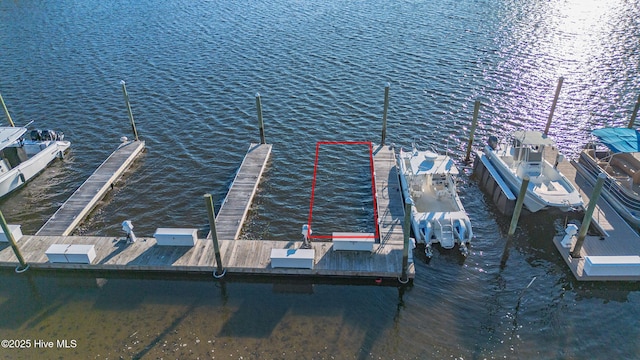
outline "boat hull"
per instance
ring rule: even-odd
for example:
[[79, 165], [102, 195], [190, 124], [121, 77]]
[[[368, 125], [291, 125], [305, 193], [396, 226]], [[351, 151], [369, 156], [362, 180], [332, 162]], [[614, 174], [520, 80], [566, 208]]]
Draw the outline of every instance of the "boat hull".
[[606, 175], [605, 181], [601, 192], [601, 196], [632, 226], [637, 230], [640, 230], [640, 197], [625, 189], [623, 185], [598, 165], [596, 160], [588, 154], [588, 150], [583, 150], [578, 158], [577, 171], [594, 187], [598, 177], [601, 173]]
[[423, 160], [421, 153], [410, 154], [401, 151], [398, 157], [401, 185], [404, 197], [411, 202], [411, 226], [416, 242], [424, 244], [429, 250], [432, 244], [437, 244], [446, 249], [450, 249], [459, 244], [465, 255], [473, 235], [470, 220], [458, 196], [456, 186], [456, 180], [453, 174], [457, 174], [457, 170], [448, 156], [432, 154], [430, 160]]
[[69, 141], [51, 141], [48, 146], [28, 159], [0, 176], [0, 197], [4, 197], [22, 186], [45, 169], [51, 162], [57, 158], [61, 158], [70, 145]]
[[[557, 180], [563, 188], [568, 189], [567, 194], [555, 195], [549, 195], [543, 196], [537, 191], [541, 186], [532, 179], [529, 184], [523, 204], [527, 210], [533, 213], [546, 209], [554, 208], [564, 212], [573, 210], [582, 206], [583, 202], [578, 192], [563, 175], [558, 172], [557, 176]], [[514, 194], [519, 194], [523, 181], [500, 157], [490, 146], [486, 146], [484, 152], [490, 162]], [[542, 166], [550, 167], [551, 165], [544, 161]]]

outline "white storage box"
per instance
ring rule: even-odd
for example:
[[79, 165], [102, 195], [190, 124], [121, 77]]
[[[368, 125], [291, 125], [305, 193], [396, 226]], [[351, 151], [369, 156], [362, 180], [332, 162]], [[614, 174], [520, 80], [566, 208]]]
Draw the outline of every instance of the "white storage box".
[[158, 246], [194, 246], [197, 238], [197, 229], [187, 228], [157, 228], [154, 236]]
[[80, 263], [91, 264], [96, 256], [94, 245], [70, 245], [67, 249], [65, 253], [66, 258], [69, 263]]
[[587, 275], [592, 276], [636, 276], [640, 275], [640, 256], [585, 256], [584, 270]]
[[363, 251], [372, 251], [375, 243], [375, 234], [371, 233], [360, 233], [338, 232], [332, 233], [333, 251], [340, 250]]
[[[18, 241], [22, 236], [23, 235], [21, 231], [21, 225], [16, 225], [8, 224], [7, 226], [13, 236], [15, 241]], [[0, 228], [0, 242], [8, 242], [8, 239], [1, 227]]]
[[68, 261], [65, 255], [66, 250], [71, 245], [65, 244], [51, 244], [45, 252], [48, 258], [50, 263], [67, 263]]
[[271, 249], [271, 268], [299, 268], [312, 269], [314, 265], [315, 253], [315, 249]]

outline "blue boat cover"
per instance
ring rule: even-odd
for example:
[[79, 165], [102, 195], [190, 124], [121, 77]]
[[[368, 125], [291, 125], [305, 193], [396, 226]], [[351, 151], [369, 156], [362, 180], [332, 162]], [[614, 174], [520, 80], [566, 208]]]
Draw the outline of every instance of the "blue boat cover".
[[634, 129], [624, 128], [603, 128], [592, 131], [592, 135], [598, 137], [601, 142], [614, 152], [617, 153], [640, 152], [640, 132]]

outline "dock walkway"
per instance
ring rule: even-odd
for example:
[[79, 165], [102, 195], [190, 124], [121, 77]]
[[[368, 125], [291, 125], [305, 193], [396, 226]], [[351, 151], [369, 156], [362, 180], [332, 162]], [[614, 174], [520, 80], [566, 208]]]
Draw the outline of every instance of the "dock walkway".
[[401, 194], [394, 150], [386, 146], [377, 146], [374, 150], [374, 166], [376, 194], [378, 209], [378, 218], [380, 234], [380, 243], [383, 245], [387, 244], [392, 245], [403, 245], [404, 239], [403, 233], [404, 207]]
[[218, 239], [229, 240], [234, 240], [238, 238], [248, 211], [256, 191], [263, 172], [265, 168], [271, 152], [272, 145], [268, 144], [254, 144], [252, 143], [237, 173], [230, 189], [216, 217], [216, 230]]
[[[640, 255], [640, 237], [602, 196], [598, 200], [593, 214], [592, 221], [597, 228], [602, 232], [604, 236], [586, 236], [581, 252], [581, 258], [572, 258], [570, 254], [571, 249], [563, 247], [561, 243], [563, 236], [554, 237], [553, 242], [565, 261], [569, 266], [577, 280], [584, 281], [608, 281], [631, 280], [640, 280], [640, 276], [591, 276], [585, 273], [584, 266], [587, 256], [617, 256]], [[576, 167], [581, 165], [564, 161], [558, 165], [559, 170], [578, 188], [586, 205], [593, 190], [593, 186], [586, 179], [581, 176]]]
[[[126, 238], [81, 236], [33, 236], [25, 235], [17, 242], [23, 256], [32, 269], [55, 269], [62, 270], [77, 269], [99, 271], [199, 273], [211, 275], [216, 268], [212, 241], [208, 239], [198, 239], [193, 247], [179, 246], [157, 246], [155, 238], [139, 238], [136, 243], [126, 244]], [[294, 275], [344, 277], [378, 277], [395, 279], [399, 276], [402, 265], [402, 248], [397, 246], [383, 246], [375, 252], [355, 252], [333, 251], [331, 242], [315, 242], [311, 244], [315, 250], [315, 264], [313, 269], [271, 268], [270, 249], [298, 249], [303, 243], [299, 241], [240, 240], [220, 240], [219, 243], [223, 264], [227, 274], [244, 275]], [[96, 257], [91, 264], [71, 263], [50, 263], [45, 252], [51, 244], [71, 244], [94, 245]], [[0, 267], [17, 267], [18, 261], [10, 247], [4, 243], [0, 243], [0, 261]], [[409, 277], [414, 278], [413, 266]]]
[[110, 189], [112, 185], [130, 165], [145, 147], [145, 141], [130, 141], [120, 145], [98, 168], [72, 195], [37, 232], [36, 235], [61, 235], [65, 236], [71, 234], [79, 224], [83, 220]]

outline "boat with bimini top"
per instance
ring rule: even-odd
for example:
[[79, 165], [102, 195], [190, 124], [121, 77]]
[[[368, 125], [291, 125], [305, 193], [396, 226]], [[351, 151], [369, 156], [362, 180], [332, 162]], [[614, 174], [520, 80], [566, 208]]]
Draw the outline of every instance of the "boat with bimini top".
[[442, 248], [452, 249], [457, 243], [462, 254], [466, 257], [473, 234], [470, 220], [461, 202], [457, 192], [457, 176], [459, 172], [452, 159], [447, 155], [438, 154], [432, 151], [419, 151], [414, 145], [411, 152], [406, 152], [401, 149], [398, 158], [399, 170], [404, 197], [411, 202], [411, 225], [416, 242], [424, 244], [427, 257], [432, 257], [432, 244], [439, 243]]
[[576, 167], [578, 171], [590, 184], [594, 186], [600, 173], [606, 175], [601, 194], [621, 216], [637, 230], [640, 229], [640, 132], [634, 129], [624, 128], [602, 128], [591, 132], [598, 140], [590, 141], [580, 153]]
[[5, 196], [14, 190], [22, 186], [48, 166], [54, 159], [63, 157], [64, 153], [70, 146], [70, 141], [64, 141], [64, 133], [51, 130], [31, 130], [28, 139], [24, 136], [29, 130], [25, 127], [6, 126], [0, 128], [0, 197]]

